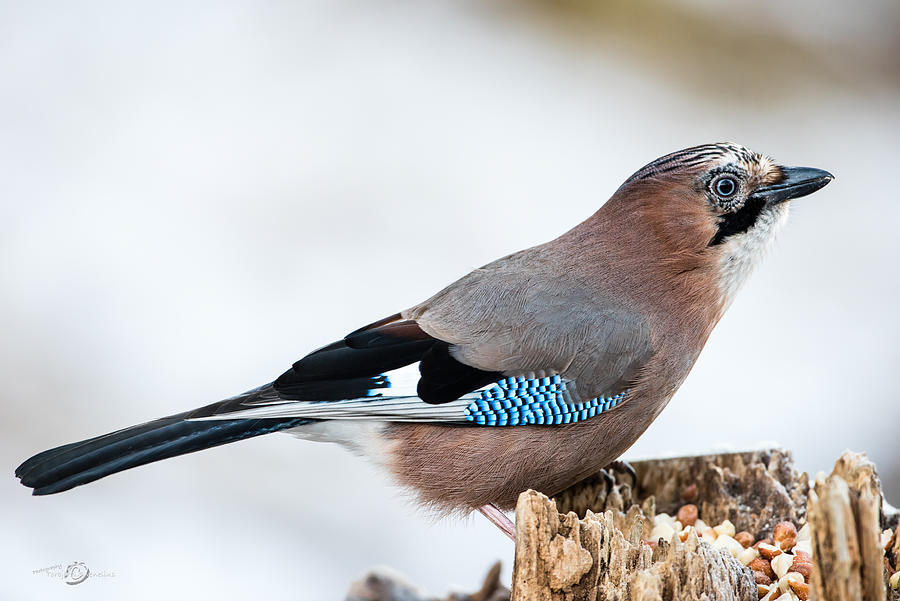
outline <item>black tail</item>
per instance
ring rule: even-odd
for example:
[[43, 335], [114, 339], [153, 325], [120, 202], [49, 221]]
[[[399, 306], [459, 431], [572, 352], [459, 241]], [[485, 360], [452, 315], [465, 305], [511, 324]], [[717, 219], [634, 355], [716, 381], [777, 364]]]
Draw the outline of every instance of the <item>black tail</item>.
[[22, 484], [33, 489], [33, 495], [43, 495], [61, 492], [124, 470], [164, 459], [298, 426], [311, 420], [294, 418], [199, 421], [186, 421], [208, 407], [159, 419], [86, 440], [61, 446], [35, 455], [20, 465], [15, 472]]

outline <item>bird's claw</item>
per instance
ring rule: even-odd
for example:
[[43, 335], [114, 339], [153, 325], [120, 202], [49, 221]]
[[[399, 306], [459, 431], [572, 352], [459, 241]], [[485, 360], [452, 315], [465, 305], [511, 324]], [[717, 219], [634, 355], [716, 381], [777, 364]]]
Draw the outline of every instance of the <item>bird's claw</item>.
[[606, 486], [606, 495], [604, 496], [608, 496], [612, 491], [615, 484], [615, 478], [607, 470], [607, 468], [601, 469], [599, 476], [600, 475], [602, 477]]
[[[638, 481], [636, 472], [632, 465], [626, 461], [622, 460], [615, 460], [605, 467], [603, 471], [608, 474], [610, 472], [617, 472], [627, 474], [632, 480], [631, 488], [636, 490]], [[610, 487], [608, 485], [608, 492]]]

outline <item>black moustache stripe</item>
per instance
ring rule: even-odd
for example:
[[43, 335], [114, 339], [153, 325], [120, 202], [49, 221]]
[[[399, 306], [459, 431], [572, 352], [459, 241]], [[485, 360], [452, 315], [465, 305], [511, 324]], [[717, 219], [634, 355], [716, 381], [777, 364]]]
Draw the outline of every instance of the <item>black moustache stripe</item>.
[[746, 201], [743, 207], [732, 213], [726, 214], [720, 218], [717, 232], [709, 244], [709, 246], [714, 246], [720, 244], [731, 236], [745, 232], [751, 228], [756, 222], [760, 215], [765, 205], [765, 200], [751, 198]]

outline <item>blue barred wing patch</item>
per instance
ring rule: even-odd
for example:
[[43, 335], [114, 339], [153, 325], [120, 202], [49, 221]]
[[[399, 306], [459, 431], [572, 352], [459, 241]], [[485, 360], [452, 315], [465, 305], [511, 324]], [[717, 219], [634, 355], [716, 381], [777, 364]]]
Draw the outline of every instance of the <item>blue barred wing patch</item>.
[[555, 425], [575, 423], [587, 419], [612, 408], [624, 400], [628, 391], [607, 397], [600, 397], [576, 403], [566, 389], [566, 381], [557, 375], [540, 378], [504, 378], [491, 387], [475, 393], [479, 396], [467, 405], [464, 412], [466, 420], [477, 425], [492, 426], [537, 425]]

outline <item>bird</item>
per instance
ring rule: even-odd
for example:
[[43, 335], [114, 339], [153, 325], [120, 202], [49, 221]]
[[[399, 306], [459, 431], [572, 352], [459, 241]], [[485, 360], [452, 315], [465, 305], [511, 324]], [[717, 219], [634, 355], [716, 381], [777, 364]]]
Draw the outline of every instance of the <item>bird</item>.
[[426, 508], [448, 513], [479, 511], [513, 539], [516, 527], [503, 512], [514, 507], [519, 493], [531, 488], [553, 496], [616, 461], [661, 413], [689, 373], [714, 328], [787, 219], [790, 201], [816, 192], [834, 178], [824, 169], [784, 166], [741, 145], [725, 142], [694, 146], [659, 158], [632, 174], [593, 215], [553, 240], [506, 256], [480, 267], [419, 303], [356, 330], [304, 356], [273, 381], [226, 400], [39, 453], [22, 463], [14, 473], [36, 496], [59, 493], [133, 467], [269, 433], [286, 432], [307, 440], [337, 442], [371, 461]]

